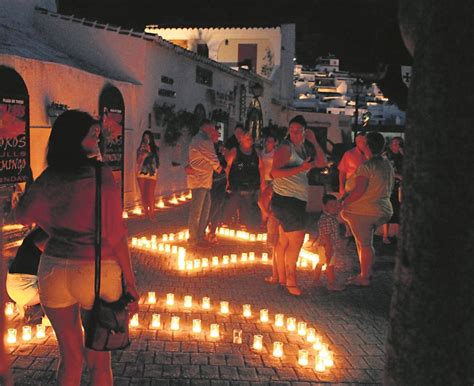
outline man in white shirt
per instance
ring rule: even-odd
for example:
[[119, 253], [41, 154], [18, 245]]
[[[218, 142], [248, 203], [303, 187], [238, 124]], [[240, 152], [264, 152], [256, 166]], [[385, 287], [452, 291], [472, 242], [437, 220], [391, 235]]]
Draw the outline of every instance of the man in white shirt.
[[189, 147], [189, 161], [186, 170], [188, 188], [192, 190], [192, 199], [189, 211], [188, 224], [190, 237], [189, 242], [190, 246], [205, 247], [210, 245], [205, 239], [205, 230], [208, 222], [209, 212], [211, 204], [210, 192], [212, 185], [212, 175], [214, 171], [221, 173], [221, 167], [215, 151], [212, 139], [217, 132], [214, 124], [208, 120], [204, 120], [201, 125], [199, 131], [193, 138]]

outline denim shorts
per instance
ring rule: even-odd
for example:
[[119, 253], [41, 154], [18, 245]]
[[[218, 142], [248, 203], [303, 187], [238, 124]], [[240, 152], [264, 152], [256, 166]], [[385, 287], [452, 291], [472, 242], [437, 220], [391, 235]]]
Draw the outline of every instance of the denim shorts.
[[274, 192], [271, 201], [271, 209], [274, 215], [277, 219], [285, 232], [301, 231], [305, 230], [307, 221], [306, 202], [293, 197], [282, 196]]
[[[46, 307], [53, 308], [64, 308], [78, 303], [82, 309], [91, 310], [94, 302], [95, 261], [81, 260], [69, 258], [61, 258], [50, 256], [43, 254], [40, 259], [40, 263], [38, 271], [39, 283], [39, 292], [41, 304]], [[113, 260], [102, 260], [101, 266], [100, 297], [106, 301], [110, 302], [118, 300], [122, 293], [122, 272], [118, 263]]]

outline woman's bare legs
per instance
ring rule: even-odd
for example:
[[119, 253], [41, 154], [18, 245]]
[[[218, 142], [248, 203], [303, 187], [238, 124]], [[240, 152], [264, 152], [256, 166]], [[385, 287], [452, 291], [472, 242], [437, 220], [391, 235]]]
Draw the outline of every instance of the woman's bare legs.
[[296, 265], [300, 252], [301, 248], [303, 244], [305, 235], [305, 230], [300, 230], [302, 231], [284, 232], [284, 233], [288, 241], [288, 245], [285, 252], [286, 281], [286, 284], [289, 292], [293, 295], [297, 295], [297, 296], [301, 294], [301, 290], [298, 288], [296, 274]]
[[142, 204], [144, 211], [145, 216], [147, 217], [148, 215], [147, 199], [146, 192], [146, 179], [144, 178], [137, 178], [137, 181], [139, 188], [140, 191]]
[[153, 219], [155, 207], [155, 196], [156, 180], [152, 179], [149, 179], [145, 181], [145, 190], [146, 204], [148, 207], [148, 217]]
[[287, 278], [286, 274], [285, 259], [286, 250], [288, 245], [288, 239], [280, 224], [278, 227], [279, 236], [278, 237], [278, 242], [275, 248], [276, 270], [277, 268], [279, 284], [286, 285]]

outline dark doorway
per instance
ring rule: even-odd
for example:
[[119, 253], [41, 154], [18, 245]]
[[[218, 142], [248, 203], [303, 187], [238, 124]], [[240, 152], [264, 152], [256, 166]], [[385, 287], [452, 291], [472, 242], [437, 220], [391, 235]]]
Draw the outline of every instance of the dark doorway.
[[257, 44], [238, 44], [238, 62], [239, 66], [242, 65], [246, 65], [254, 72], [256, 71], [257, 59]]

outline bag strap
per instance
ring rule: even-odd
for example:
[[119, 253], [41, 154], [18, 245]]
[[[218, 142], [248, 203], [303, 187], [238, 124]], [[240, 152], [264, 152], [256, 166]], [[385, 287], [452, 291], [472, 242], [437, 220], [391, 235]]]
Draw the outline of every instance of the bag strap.
[[100, 295], [100, 288], [101, 266], [101, 187], [102, 183], [101, 166], [99, 162], [95, 166], [96, 191], [95, 200], [95, 299], [97, 300]]

